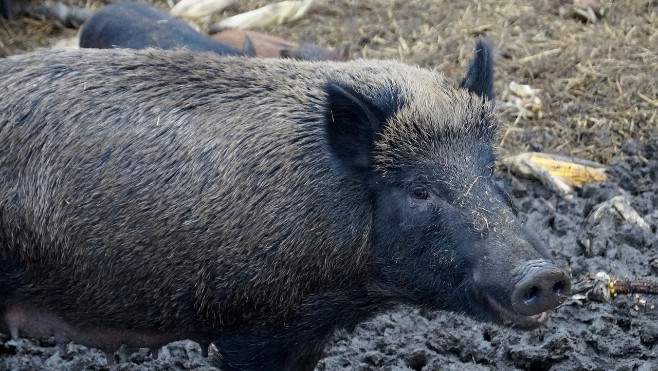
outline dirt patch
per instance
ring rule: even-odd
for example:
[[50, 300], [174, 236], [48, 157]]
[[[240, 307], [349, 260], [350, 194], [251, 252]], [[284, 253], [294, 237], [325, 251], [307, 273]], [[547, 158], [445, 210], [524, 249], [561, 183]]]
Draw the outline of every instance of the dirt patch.
[[[502, 127], [500, 149], [503, 155], [524, 150], [539, 150], [573, 155], [611, 164], [609, 183], [586, 186], [570, 201], [535, 183], [502, 174], [510, 179], [521, 216], [549, 247], [560, 265], [570, 270], [576, 281], [600, 271], [627, 278], [656, 277], [658, 269], [658, 96], [658, 2], [650, 0], [601, 1], [606, 16], [593, 25], [577, 18], [558, 0], [534, 1], [439, 1], [319, 0], [307, 17], [293, 24], [261, 29], [296, 41], [311, 41], [329, 45], [350, 44], [353, 57], [396, 59], [441, 71], [455, 80], [461, 76], [471, 55], [475, 36], [486, 36], [496, 47], [496, 90], [501, 97], [511, 81], [536, 87], [543, 102], [542, 118], [524, 118], [504, 109], [499, 113]], [[367, 369], [457, 370], [468, 369], [652, 370], [658, 368], [658, 300], [652, 296], [619, 295], [609, 303], [584, 298], [570, 300], [553, 313], [547, 326], [529, 333], [477, 322], [457, 314], [402, 308], [359, 325], [352, 333], [339, 332], [318, 366], [318, 370]], [[21, 340], [16, 342], [0, 338], [0, 369], [102, 369], [103, 353], [70, 343], [64, 359], [52, 344]], [[10, 55], [49, 46], [60, 39], [74, 36], [77, 31], [45, 21], [21, 19], [13, 22], [0, 21], [0, 48]], [[164, 348], [156, 358], [145, 350], [115, 354], [117, 364], [112, 370], [143, 369], [213, 369], [192, 342], [178, 342]], [[609, 212], [596, 222], [591, 216], [596, 206], [618, 195], [624, 196], [649, 225], [648, 229], [626, 221]], [[215, 19], [264, 6], [268, 1], [248, 0], [228, 9]], [[85, 2], [96, 8], [106, 2]]]

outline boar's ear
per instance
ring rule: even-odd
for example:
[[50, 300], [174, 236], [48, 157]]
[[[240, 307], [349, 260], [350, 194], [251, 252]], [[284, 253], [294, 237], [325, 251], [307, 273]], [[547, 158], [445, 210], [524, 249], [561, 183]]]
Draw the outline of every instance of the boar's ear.
[[400, 106], [399, 94], [391, 91], [374, 97], [368, 97], [343, 84], [331, 81], [327, 84], [326, 91], [327, 95], [326, 128], [330, 148], [334, 155], [351, 170], [361, 171], [366, 170], [371, 166], [373, 145], [377, 135], [381, 130], [388, 117], [394, 114]]
[[495, 101], [495, 96], [493, 84], [493, 58], [491, 46], [485, 40], [480, 38], [476, 42], [476, 48], [474, 56], [469, 65], [467, 72], [460, 85], [460, 86], [468, 91], [491, 101]]

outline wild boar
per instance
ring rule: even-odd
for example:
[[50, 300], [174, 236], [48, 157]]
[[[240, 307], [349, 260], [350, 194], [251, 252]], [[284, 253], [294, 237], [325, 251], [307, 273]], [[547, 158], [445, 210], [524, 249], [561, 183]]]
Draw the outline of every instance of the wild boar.
[[146, 4], [125, 2], [106, 5], [85, 22], [80, 33], [80, 48], [97, 48], [101, 49], [114, 48], [144, 49], [149, 47], [163, 49], [178, 49], [183, 48], [194, 51], [207, 51], [222, 55], [254, 55], [253, 47], [249, 43], [250, 39], [246, 39], [242, 50], [221, 42], [216, 41], [207, 36], [196, 31], [185, 22], [177, 19], [162, 10]]
[[113, 352], [120, 344], [154, 348], [185, 337], [206, 345], [213, 341], [219, 349], [219, 366], [226, 370], [311, 370], [321, 356], [323, 347], [337, 328], [349, 327], [399, 303], [466, 313], [474, 317], [528, 329], [541, 325], [570, 292], [570, 277], [553, 263], [540, 242], [519, 223], [510, 199], [495, 180], [492, 145], [498, 132], [493, 110], [493, 57], [487, 42], [480, 41], [461, 85], [454, 84], [438, 73], [392, 61], [362, 60], [341, 63], [228, 57], [185, 51], [83, 50], [22, 55], [0, 60], [0, 324], [12, 336], [36, 337], [53, 335], [60, 344], [72, 341]]

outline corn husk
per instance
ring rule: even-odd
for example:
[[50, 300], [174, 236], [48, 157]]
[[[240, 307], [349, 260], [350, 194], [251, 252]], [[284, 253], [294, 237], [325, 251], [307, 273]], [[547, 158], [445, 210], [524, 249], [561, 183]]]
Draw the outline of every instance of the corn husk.
[[312, 4], [313, 0], [306, 0], [302, 1], [284, 1], [268, 5], [258, 9], [230, 17], [215, 24], [210, 27], [211, 32], [228, 28], [245, 29], [275, 25], [279, 25], [299, 19], [304, 16]]
[[199, 18], [208, 17], [214, 13], [222, 10], [237, 1], [235, 0], [182, 0], [170, 9], [170, 13], [175, 17], [190, 18]]
[[565, 194], [572, 194], [574, 191], [574, 187], [581, 187], [585, 184], [589, 183], [604, 182], [608, 178], [605, 172], [606, 167], [598, 163], [566, 156], [536, 152], [527, 152], [506, 158], [501, 161], [502, 165], [514, 173], [519, 175], [538, 179], [551, 188]]

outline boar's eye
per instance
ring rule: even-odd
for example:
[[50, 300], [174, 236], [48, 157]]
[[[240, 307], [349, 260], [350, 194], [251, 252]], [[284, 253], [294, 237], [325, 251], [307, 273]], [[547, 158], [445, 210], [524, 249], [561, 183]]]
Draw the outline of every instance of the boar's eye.
[[412, 190], [412, 194], [415, 199], [424, 200], [428, 199], [429, 197], [429, 192], [423, 187], [416, 187]]

